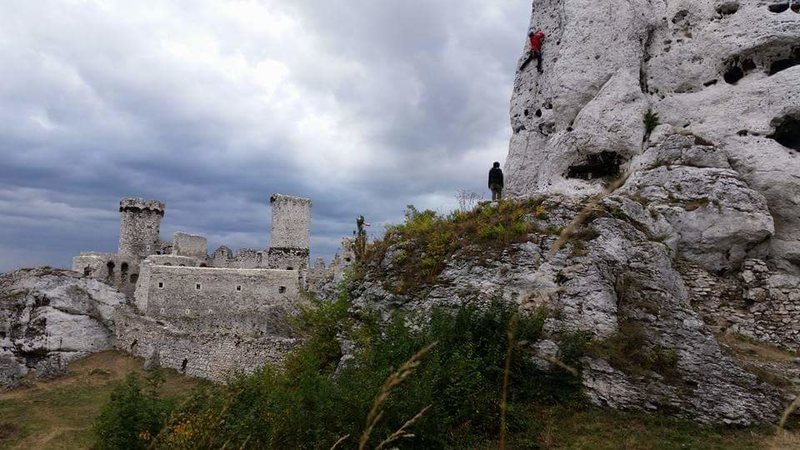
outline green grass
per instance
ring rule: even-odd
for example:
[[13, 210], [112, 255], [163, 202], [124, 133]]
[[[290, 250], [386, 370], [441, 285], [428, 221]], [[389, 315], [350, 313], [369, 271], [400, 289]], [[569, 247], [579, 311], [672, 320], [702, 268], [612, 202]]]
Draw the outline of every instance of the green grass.
[[551, 229], [539, 229], [533, 222], [547, 218], [547, 211], [538, 197], [523, 201], [505, 200], [495, 204], [484, 204], [470, 211], [455, 211], [447, 215], [442, 215], [430, 210], [419, 211], [410, 204], [407, 209], [406, 219], [403, 224], [388, 227], [384, 238], [368, 245], [365, 260], [356, 267], [355, 274], [356, 279], [364, 275], [367, 270], [377, 270], [390, 248], [402, 249], [402, 253], [392, 261], [394, 265], [392, 272], [400, 275], [397, 282], [386, 286], [388, 291], [400, 294], [419, 292], [434, 283], [448, 262], [454, 257], [473, 258], [501, 252], [513, 244], [529, 241], [531, 233], [558, 234], [561, 230]]
[[[141, 361], [117, 352], [102, 352], [73, 363], [67, 376], [61, 379], [45, 382], [28, 380], [26, 388], [0, 393], [0, 448], [27, 448], [67, 449], [90, 448], [94, 440], [91, 427], [101, 408], [108, 401], [115, 386], [129, 373], [141, 373]], [[166, 395], [179, 396], [186, 395], [193, 387], [204, 383], [178, 375], [173, 372], [167, 372], [167, 381], [163, 389]]]

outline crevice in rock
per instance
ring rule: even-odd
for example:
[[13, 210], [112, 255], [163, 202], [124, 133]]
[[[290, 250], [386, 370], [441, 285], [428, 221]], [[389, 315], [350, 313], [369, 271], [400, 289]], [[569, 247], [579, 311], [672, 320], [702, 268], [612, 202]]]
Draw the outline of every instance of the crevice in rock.
[[621, 155], [615, 152], [606, 151], [596, 154], [588, 155], [586, 159], [581, 163], [569, 166], [566, 177], [572, 179], [592, 180], [601, 179], [613, 178], [617, 176], [621, 173], [621, 167], [624, 160]]
[[789, 115], [774, 119], [771, 124], [775, 128], [775, 132], [767, 137], [773, 139], [782, 145], [793, 150], [800, 151], [800, 113]]
[[776, 60], [771, 63], [770, 68], [768, 74], [773, 75], [779, 72], [800, 64], [800, 47], [797, 47], [791, 50], [790, 56], [785, 59]]
[[770, 76], [794, 66], [800, 64], [800, 46], [795, 45], [785, 42], [778, 42], [763, 46], [747, 50], [741, 54], [734, 56], [727, 60], [724, 64], [723, 78], [729, 84], [735, 84], [749, 73], [761, 69]]

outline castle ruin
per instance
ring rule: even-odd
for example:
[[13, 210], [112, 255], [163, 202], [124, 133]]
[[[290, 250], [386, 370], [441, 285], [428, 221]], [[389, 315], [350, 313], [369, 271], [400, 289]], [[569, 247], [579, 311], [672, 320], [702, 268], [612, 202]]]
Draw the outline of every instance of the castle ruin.
[[[270, 198], [272, 210], [271, 245], [266, 250], [242, 249], [235, 253], [223, 245], [209, 255], [206, 237], [179, 232], [169, 241], [160, 240], [160, 222], [167, 208], [162, 202], [137, 198], [125, 198], [120, 201], [120, 238], [117, 254], [85, 252], [73, 258], [72, 270], [115, 286], [129, 298], [128, 305], [117, 308], [114, 317], [117, 348], [146, 358], [147, 362], [174, 368], [192, 376], [221, 380], [238, 371], [250, 372], [270, 362], [277, 362], [299, 340], [285, 319], [298, 311], [305, 290], [322, 286], [333, 274], [319, 262], [309, 271], [311, 203], [308, 199], [274, 193]], [[337, 258], [331, 268], [342, 266]]]

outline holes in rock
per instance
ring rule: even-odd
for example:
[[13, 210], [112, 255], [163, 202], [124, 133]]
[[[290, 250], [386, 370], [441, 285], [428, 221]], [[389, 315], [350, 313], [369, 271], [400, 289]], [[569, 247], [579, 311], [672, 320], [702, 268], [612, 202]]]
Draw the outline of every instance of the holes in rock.
[[130, 283], [134, 283], [135, 284], [138, 280], [139, 275], [135, 273], [130, 275]]
[[746, 59], [742, 61], [742, 68], [744, 72], [748, 72], [756, 69], [756, 65], [752, 59]]
[[242, 291], [242, 287], [241, 285], [237, 285], [236, 287], [236, 291], [240, 291], [238, 292]]
[[726, 2], [721, 4], [716, 7], [716, 12], [721, 15], [725, 16], [726, 15], [730, 15], [734, 14], [739, 11], [740, 6], [738, 2], [733, 1], [731, 2]]
[[280, 294], [281, 293], [285, 293], [286, 291], [286, 287], [284, 286], [280, 286], [278, 290]]
[[800, 112], [799, 114], [773, 119], [772, 124], [775, 128], [775, 132], [767, 137], [773, 139], [785, 147], [800, 151]]
[[528, 117], [529, 115], [529, 110], [527, 109], [525, 109], [523, 113], [525, 117]]
[[533, 114], [537, 117], [542, 117], [542, 111], [541, 109], [537, 109], [537, 111]]
[[201, 267], [207, 267], [209, 266], [205, 263], [202, 263], [198, 266]]
[[127, 262], [123, 262], [121, 265], [121, 272], [123, 275], [127, 274], [129, 267], [128, 263]]
[[796, 47], [792, 49], [788, 58], [775, 61], [770, 64], [769, 75], [773, 75], [779, 72], [787, 69], [796, 65], [800, 64], [800, 47]]
[[741, 130], [737, 132], [738, 137], [739, 136], [747, 136], [749, 134], [747, 130]]
[[716, 79], [709, 81], [705, 83], [704, 84], [705, 87], [710, 87], [708, 86], [716, 85], [718, 82], [718, 80]]
[[181, 372], [185, 372], [188, 364], [188, 359], [184, 358], [181, 365]]
[[575, 179], [590, 180], [615, 177], [619, 175], [623, 159], [618, 153], [605, 151], [598, 154], [589, 155], [583, 163], [570, 166], [567, 172], [567, 178]]
[[738, 66], [733, 66], [728, 68], [725, 72], [723, 76], [725, 81], [729, 84], [735, 84], [744, 77], [744, 72], [742, 68]]
[[133, 351], [135, 347], [136, 347], [138, 343], [138, 339], [134, 339], [130, 345], [130, 350]]
[[775, 3], [768, 6], [769, 11], [775, 13], [781, 13], [789, 9], [789, 3], [787, 2], [782, 2], [780, 3]]
[[679, 10], [672, 19], [672, 24], [676, 24], [685, 20], [689, 13], [689, 11], [687, 10]]

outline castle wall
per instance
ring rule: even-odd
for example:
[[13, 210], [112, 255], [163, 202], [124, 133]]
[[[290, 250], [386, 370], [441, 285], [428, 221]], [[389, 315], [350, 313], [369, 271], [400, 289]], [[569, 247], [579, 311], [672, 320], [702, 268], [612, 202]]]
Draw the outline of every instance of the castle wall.
[[139, 276], [139, 263], [136, 259], [132, 259], [128, 257], [120, 257], [116, 254], [111, 253], [89, 252], [79, 254], [79, 256], [73, 257], [72, 270], [94, 279], [97, 279], [115, 287], [128, 296], [132, 296]]
[[738, 278], [725, 278], [716, 276], [695, 265], [684, 263], [677, 266], [689, 290], [692, 303], [700, 312], [706, 322], [720, 331], [731, 331], [764, 342], [795, 350], [800, 343], [800, 321], [796, 320], [800, 312], [800, 290], [793, 278], [780, 275], [771, 274], [766, 264], [760, 260], [751, 259], [746, 261]]
[[298, 271], [254, 269], [230, 269], [149, 265], [144, 267], [147, 272], [147, 284], [141, 283], [136, 293], [136, 304], [140, 311], [150, 317], [182, 320], [195, 320], [206, 317], [218, 322], [230, 320], [235, 321], [235, 317], [268, 315], [277, 308], [283, 308], [291, 305], [299, 299], [298, 278]]
[[295, 337], [284, 335], [255, 335], [251, 333], [238, 333], [222, 329], [218, 331], [203, 327], [193, 328], [178, 328], [153, 319], [135, 314], [129, 308], [118, 308], [115, 313], [116, 348], [153, 361], [157, 359], [160, 365], [178, 370], [188, 375], [219, 381], [224, 381], [237, 372], [250, 373], [267, 364], [278, 364], [283, 360], [283, 356], [300, 341]]

